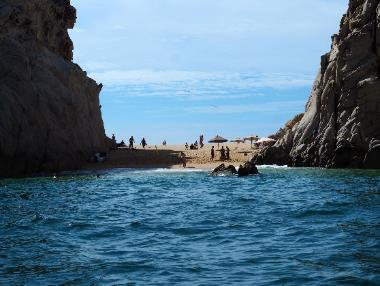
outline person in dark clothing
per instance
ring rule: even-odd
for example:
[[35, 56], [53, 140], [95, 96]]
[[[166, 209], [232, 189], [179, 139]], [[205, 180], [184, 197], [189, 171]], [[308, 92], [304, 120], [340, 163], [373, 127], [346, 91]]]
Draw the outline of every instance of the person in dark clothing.
[[226, 160], [230, 160], [230, 150], [228, 146], [226, 148]]
[[123, 140], [119, 143], [117, 143], [117, 147], [125, 147], [126, 146]]
[[147, 144], [145, 138], [142, 138], [141, 144], [144, 149], [145, 149], [145, 147]]
[[134, 138], [132, 135], [129, 140], [129, 148], [132, 149], [133, 149], [133, 145], [135, 142]]
[[183, 168], [186, 168], [187, 163], [186, 158], [186, 156], [184, 152], [181, 152], [180, 154], [180, 158], [182, 162]]
[[211, 151], [211, 160], [214, 160], [215, 155], [215, 151], [214, 146], [212, 146]]
[[223, 161], [226, 159], [225, 154], [226, 156], [224, 147], [223, 145], [220, 151], [221, 155], [220, 153], [220, 160]]

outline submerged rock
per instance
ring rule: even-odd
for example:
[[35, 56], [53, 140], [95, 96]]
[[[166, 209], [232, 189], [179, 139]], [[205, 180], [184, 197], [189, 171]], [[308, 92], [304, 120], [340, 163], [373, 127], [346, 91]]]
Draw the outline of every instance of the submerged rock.
[[259, 174], [257, 168], [253, 162], [247, 161], [244, 165], [240, 165], [238, 170], [232, 165], [227, 166], [224, 164], [222, 164], [217, 167], [212, 171], [211, 175], [216, 176], [228, 176], [237, 175], [240, 177]]
[[259, 173], [257, 168], [255, 164], [253, 162], [249, 161], [244, 164], [244, 165], [239, 167], [238, 172], [238, 176], [241, 177], [252, 175], [255, 175]]
[[236, 168], [232, 165], [227, 166], [223, 163], [217, 167], [212, 171], [211, 175], [216, 176], [227, 176], [236, 175], [237, 173], [237, 172]]
[[298, 166], [315, 166], [339, 168], [380, 168], [380, 149], [378, 143], [380, 138], [380, 0], [350, 0], [348, 10], [341, 22], [339, 34], [332, 36], [332, 50], [321, 58], [321, 69], [315, 81], [311, 95], [306, 105], [306, 111], [301, 120], [286, 131], [281, 130], [277, 143], [272, 147], [264, 149], [255, 159], [257, 163], [272, 164], [283, 164], [287, 161], [287, 165]]
[[0, 177], [23, 175], [43, 171], [54, 171], [77, 168], [93, 153], [106, 151], [107, 147], [105, 133], [99, 105], [99, 93], [102, 87], [88, 77], [80, 67], [72, 62], [73, 52], [73, 44], [69, 37], [67, 30], [73, 28], [76, 18], [76, 11], [70, 4], [70, 0], [1, 0], [0, 6]]

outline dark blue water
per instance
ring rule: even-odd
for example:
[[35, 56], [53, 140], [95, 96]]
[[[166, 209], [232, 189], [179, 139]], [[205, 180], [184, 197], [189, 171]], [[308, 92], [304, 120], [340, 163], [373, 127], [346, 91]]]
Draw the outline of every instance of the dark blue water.
[[280, 169], [264, 168], [261, 176], [245, 178], [211, 177], [205, 172], [189, 172], [154, 170], [114, 170], [102, 172], [100, 179], [91, 174], [71, 175], [56, 179], [42, 178], [0, 181], [0, 285], [7, 285], [241, 285], [380, 285], [380, 173], [373, 171], [342, 171], [307, 169]]

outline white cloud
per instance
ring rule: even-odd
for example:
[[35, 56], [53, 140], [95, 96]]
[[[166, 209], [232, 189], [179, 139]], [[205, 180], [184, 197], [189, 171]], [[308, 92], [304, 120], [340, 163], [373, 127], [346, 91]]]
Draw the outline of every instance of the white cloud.
[[245, 113], [249, 113], [253, 112], [257, 113], [280, 112], [278, 111], [285, 112], [298, 112], [304, 107], [305, 103], [304, 101], [275, 101], [271, 102], [261, 103], [255, 104], [233, 105], [215, 105], [203, 106], [191, 107], [186, 110], [192, 113], [215, 114], [222, 114]]
[[182, 83], [185, 85], [191, 85], [191, 83], [207, 81], [209, 86], [213, 86], [241, 88], [270, 88], [279, 89], [311, 86], [314, 76], [303, 74], [265, 74], [243, 73], [213, 72], [191, 71], [165, 71], [143, 70], [108, 70], [100, 72], [95, 72], [88, 74], [93, 78], [107, 86], [113, 87], [118, 86], [141, 85], [155, 84], [160, 85], [172, 83]]
[[171, 98], [183, 101], [208, 101], [221, 99], [230, 100], [259, 97], [273, 96], [281, 90], [293, 90], [297, 88], [311, 88], [314, 76], [299, 74], [263, 74], [243, 73], [209, 72], [179, 71], [163, 71], [141, 70], [130, 71], [116, 70], [104, 70], [106, 71], [89, 74], [91, 77], [104, 84], [104, 94], [106, 94], [108, 100], [114, 101], [129, 98], [140, 98], [144, 97], [157, 98]]

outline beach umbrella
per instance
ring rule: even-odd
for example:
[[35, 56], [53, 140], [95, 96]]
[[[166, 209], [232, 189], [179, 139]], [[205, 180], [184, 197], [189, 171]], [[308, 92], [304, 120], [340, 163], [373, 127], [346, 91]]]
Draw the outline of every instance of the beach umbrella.
[[244, 141], [244, 140], [240, 138], [236, 138], [236, 139], [230, 141], [230, 142], [234, 142], [240, 144], [238, 143], [243, 143]]
[[207, 142], [212, 143], [217, 143], [218, 145], [218, 150], [219, 148], [219, 144], [222, 143], [228, 142], [228, 140], [218, 135]]
[[255, 143], [264, 143], [271, 142], [275, 142], [276, 140], [270, 138], [264, 137], [262, 138], [261, 138]]
[[244, 140], [249, 140], [251, 143], [251, 148], [254, 140], [255, 141], [256, 141], [260, 138], [256, 135], [252, 135], [252, 136], [245, 137]]
[[266, 137], [262, 138], [255, 143], [258, 143], [264, 145], [271, 143], [277, 142], [276, 141], [276, 140], [269, 138]]

